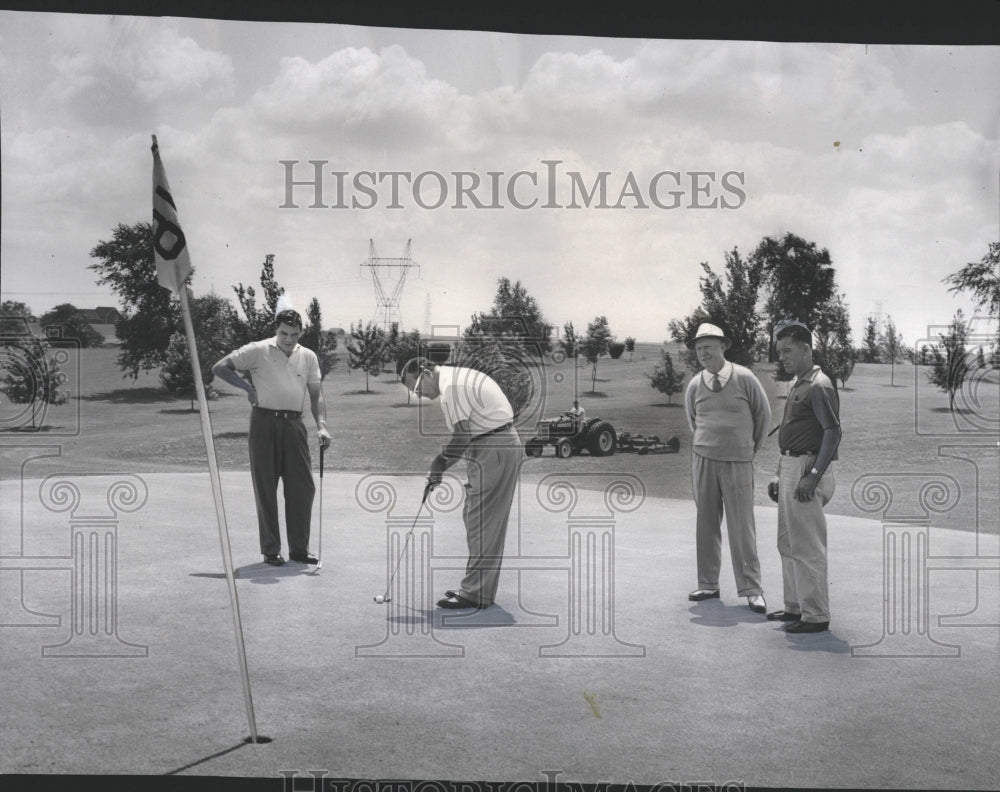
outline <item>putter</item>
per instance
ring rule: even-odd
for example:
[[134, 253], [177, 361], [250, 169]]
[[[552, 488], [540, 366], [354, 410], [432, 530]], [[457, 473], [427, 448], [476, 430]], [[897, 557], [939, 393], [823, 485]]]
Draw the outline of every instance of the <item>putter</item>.
[[319, 526], [317, 552], [318, 561], [312, 574], [316, 574], [322, 566], [322, 537], [323, 527], [322, 523], [323, 519], [323, 489], [324, 455], [325, 449], [321, 443], [319, 458], [319, 476], [320, 480], [319, 493]]
[[422, 511], [424, 505], [431, 490], [429, 482], [425, 487], [422, 499], [418, 511], [408, 532], [403, 546], [398, 556], [385, 591], [384, 595], [376, 595], [372, 598], [376, 604], [384, 604], [391, 603], [392, 599], [389, 594], [393, 582], [398, 570], [402, 557], [405, 553], [417, 521]]

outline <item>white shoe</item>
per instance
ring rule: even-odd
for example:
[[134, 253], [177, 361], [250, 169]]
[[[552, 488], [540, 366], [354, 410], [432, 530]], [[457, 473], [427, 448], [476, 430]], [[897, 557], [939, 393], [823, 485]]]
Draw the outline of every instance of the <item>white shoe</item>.
[[751, 610], [758, 613], [766, 613], [766, 605], [764, 597], [758, 594], [748, 596], [748, 605]]

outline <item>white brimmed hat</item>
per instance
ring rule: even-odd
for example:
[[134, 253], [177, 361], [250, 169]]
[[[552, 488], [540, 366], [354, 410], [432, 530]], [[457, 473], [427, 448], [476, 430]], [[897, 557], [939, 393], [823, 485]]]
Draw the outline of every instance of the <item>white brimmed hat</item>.
[[724, 349], [728, 349], [732, 343], [721, 328], [711, 323], [703, 323], [698, 326], [695, 336], [687, 342], [687, 347], [693, 349], [697, 341], [703, 338], [717, 338], [722, 341]]
[[296, 310], [292, 302], [290, 295], [285, 292], [282, 292], [277, 299], [275, 307], [275, 316], [287, 310]]

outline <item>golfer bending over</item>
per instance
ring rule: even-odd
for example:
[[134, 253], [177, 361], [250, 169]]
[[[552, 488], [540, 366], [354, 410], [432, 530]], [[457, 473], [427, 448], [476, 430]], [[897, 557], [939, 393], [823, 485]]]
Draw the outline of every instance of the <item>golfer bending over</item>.
[[469, 552], [466, 574], [458, 591], [449, 591], [436, 604], [443, 608], [485, 608], [493, 603], [498, 584], [508, 523], [522, 451], [519, 438], [513, 427], [513, 409], [498, 384], [486, 374], [470, 368], [436, 365], [424, 358], [414, 358], [407, 362], [401, 373], [401, 381], [413, 394], [433, 400], [439, 400], [451, 438], [431, 463], [427, 486], [430, 490], [441, 483], [444, 472], [463, 457], [468, 461], [466, 495], [463, 512]]
[[[326, 409], [322, 394], [320, 370], [315, 352], [298, 344], [303, 325], [301, 317], [281, 296], [275, 320], [276, 337], [248, 344], [220, 359], [213, 367], [213, 375], [245, 391], [252, 408], [249, 431], [249, 456], [259, 527], [260, 548], [266, 563], [277, 567], [286, 563], [281, 555], [277, 491], [278, 480], [283, 480], [286, 524], [290, 559], [306, 564], [317, 564], [318, 558], [309, 552], [310, 525], [315, 486], [313, 482], [307, 430], [301, 418], [307, 394], [321, 446], [327, 449], [332, 439], [326, 427]], [[249, 378], [239, 375], [242, 370], [248, 372]]]

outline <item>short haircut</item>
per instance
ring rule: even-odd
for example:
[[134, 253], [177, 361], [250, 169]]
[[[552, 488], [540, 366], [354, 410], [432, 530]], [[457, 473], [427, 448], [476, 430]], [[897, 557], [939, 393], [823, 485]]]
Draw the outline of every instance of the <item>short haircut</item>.
[[776, 335], [776, 341], [786, 338], [790, 338], [804, 344], [810, 348], [812, 347], [812, 339], [811, 334], [806, 328], [801, 325], [793, 325], [779, 331]]
[[401, 382], [405, 382], [406, 376], [418, 376], [420, 371], [424, 369], [434, 370], [435, 364], [425, 357], [413, 357], [401, 369], [399, 378]]
[[303, 321], [300, 314], [293, 309], [287, 309], [280, 312], [275, 316], [274, 325], [276, 330], [282, 324], [286, 324], [297, 327], [301, 330], [303, 329]]

